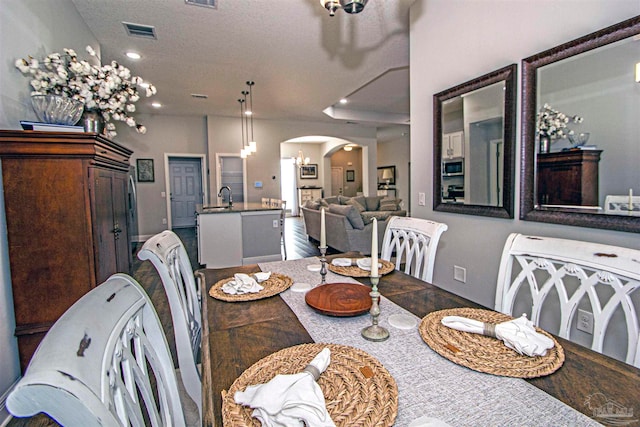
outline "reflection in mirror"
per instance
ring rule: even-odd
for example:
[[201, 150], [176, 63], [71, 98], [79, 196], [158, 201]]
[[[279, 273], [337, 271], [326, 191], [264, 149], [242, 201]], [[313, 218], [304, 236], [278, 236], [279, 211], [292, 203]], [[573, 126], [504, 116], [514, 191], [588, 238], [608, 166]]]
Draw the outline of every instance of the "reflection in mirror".
[[434, 180], [433, 203], [434, 210], [505, 218], [513, 218], [513, 191], [516, 65], [512, 64], [494, 72], [434, 95]]
[[[523, 60], [522, 138], [523, 162], [521, 185], [521, 219], [634, 232], [640, 232], [640, 219], [635, 208], [635, 196], [640, 194], [640, 89], [640, 17], [636, 17]], [[618, 200], [626, 199], [627, 210], [611, 209], [605, 201], [613, 196]]]

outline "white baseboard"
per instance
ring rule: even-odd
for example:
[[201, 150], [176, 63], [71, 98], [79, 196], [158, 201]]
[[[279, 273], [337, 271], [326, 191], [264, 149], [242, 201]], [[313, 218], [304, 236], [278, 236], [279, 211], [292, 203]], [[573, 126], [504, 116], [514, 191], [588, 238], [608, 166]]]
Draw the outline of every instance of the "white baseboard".
[[6, 408], [6, 401], [10, 393], [21, 378], [20, 376], [0, 397], [0, 427], [5, 427], [13, 417]]

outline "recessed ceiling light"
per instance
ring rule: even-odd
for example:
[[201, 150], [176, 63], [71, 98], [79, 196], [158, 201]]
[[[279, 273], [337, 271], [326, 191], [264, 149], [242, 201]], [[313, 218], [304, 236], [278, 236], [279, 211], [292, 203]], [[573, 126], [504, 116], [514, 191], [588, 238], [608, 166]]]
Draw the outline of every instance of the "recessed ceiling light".
[[162, 106], [162, 104], [158, 102], [153, 102], [151, 105], [155, 108], [161, 108]]
[[136, 60], [141, 58], [141, 55], [135, 52], [130, 51], [125, 53], [128, 58]]
[[341, 104], [345, 104], [349, 101], [345, 98], [341, 98], [343, 99], [340, 99], [339, 103]]

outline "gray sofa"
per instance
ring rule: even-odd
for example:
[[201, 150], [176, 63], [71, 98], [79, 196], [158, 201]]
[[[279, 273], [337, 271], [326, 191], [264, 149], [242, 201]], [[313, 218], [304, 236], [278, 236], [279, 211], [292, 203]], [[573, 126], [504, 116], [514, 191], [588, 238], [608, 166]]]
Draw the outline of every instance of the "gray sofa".
[[342, 196], [338, 196], [306, 202], [302, 209], [302, 213], [304, 220], [306, 232], [311, 239], [320, 242], [320, 221], [321, 215], [320, 210], [323, 206], [325, 210], [326, 242], [328, 246], [341, 252], [357, 251], [365, 255], [371, 255], [371, 242], [373, 218], [377, 218], [378, 230], [378, 253], [380, 251], [388, 218], [392, 216], [406, 216], [406, 211], [400, 209], [400, 199], [386, 199], [380, 196], [370, 197], [359, 196], [351, 198]]

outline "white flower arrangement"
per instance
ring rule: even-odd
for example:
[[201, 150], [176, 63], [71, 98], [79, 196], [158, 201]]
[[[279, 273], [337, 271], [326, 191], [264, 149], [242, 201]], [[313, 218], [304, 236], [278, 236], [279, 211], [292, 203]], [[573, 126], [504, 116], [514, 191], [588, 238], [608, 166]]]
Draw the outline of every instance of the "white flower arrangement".
[[537, 115], [537, 132], [540, 137], [547, 137], [551, 141], [562, 139], [574, 134], [574, 131], [568, 128], [567, 124], [571, 122], [579, 124], [583, 121], [582, 117], [575, 115], [571, 117], [554, 109], [548, 104], [545, 103]]
[[[111, 119], [124, 122], [131, 127], [135, 127], [137, 132], [146, 133], [146, 127], [140, 124], [130, 115], [136, 111], [135, 103], [141, 98], [137, 86], [145, 87], [145, 96], [149, 97], [156, 94], [156, 88], [152, 85], [144, 82], [142, 78], [137, 76], [132, 76], [129, 69], [114, 61], [107, 65], [99, 66], [92, 65], [86, 61], [78, 59], [76, 52], [72, 49], [64, 48], [64, 54], [56, 53], [49, 54], [41, 61], [30, 56], [26, 59], [16, 59], [15, 66], [25, 75], [31, 77], [32, 95], [60, 95], [69, 97], [83, 102], [86, 110], [96, 110], [104, 117], [106, 124], [107, 136], [112, 137], [116, 136], [115, 124], [111, 123]], [[96, 52], [91, 46], [87, 46], [86, 50], [89, 55], [96, 56]]]

